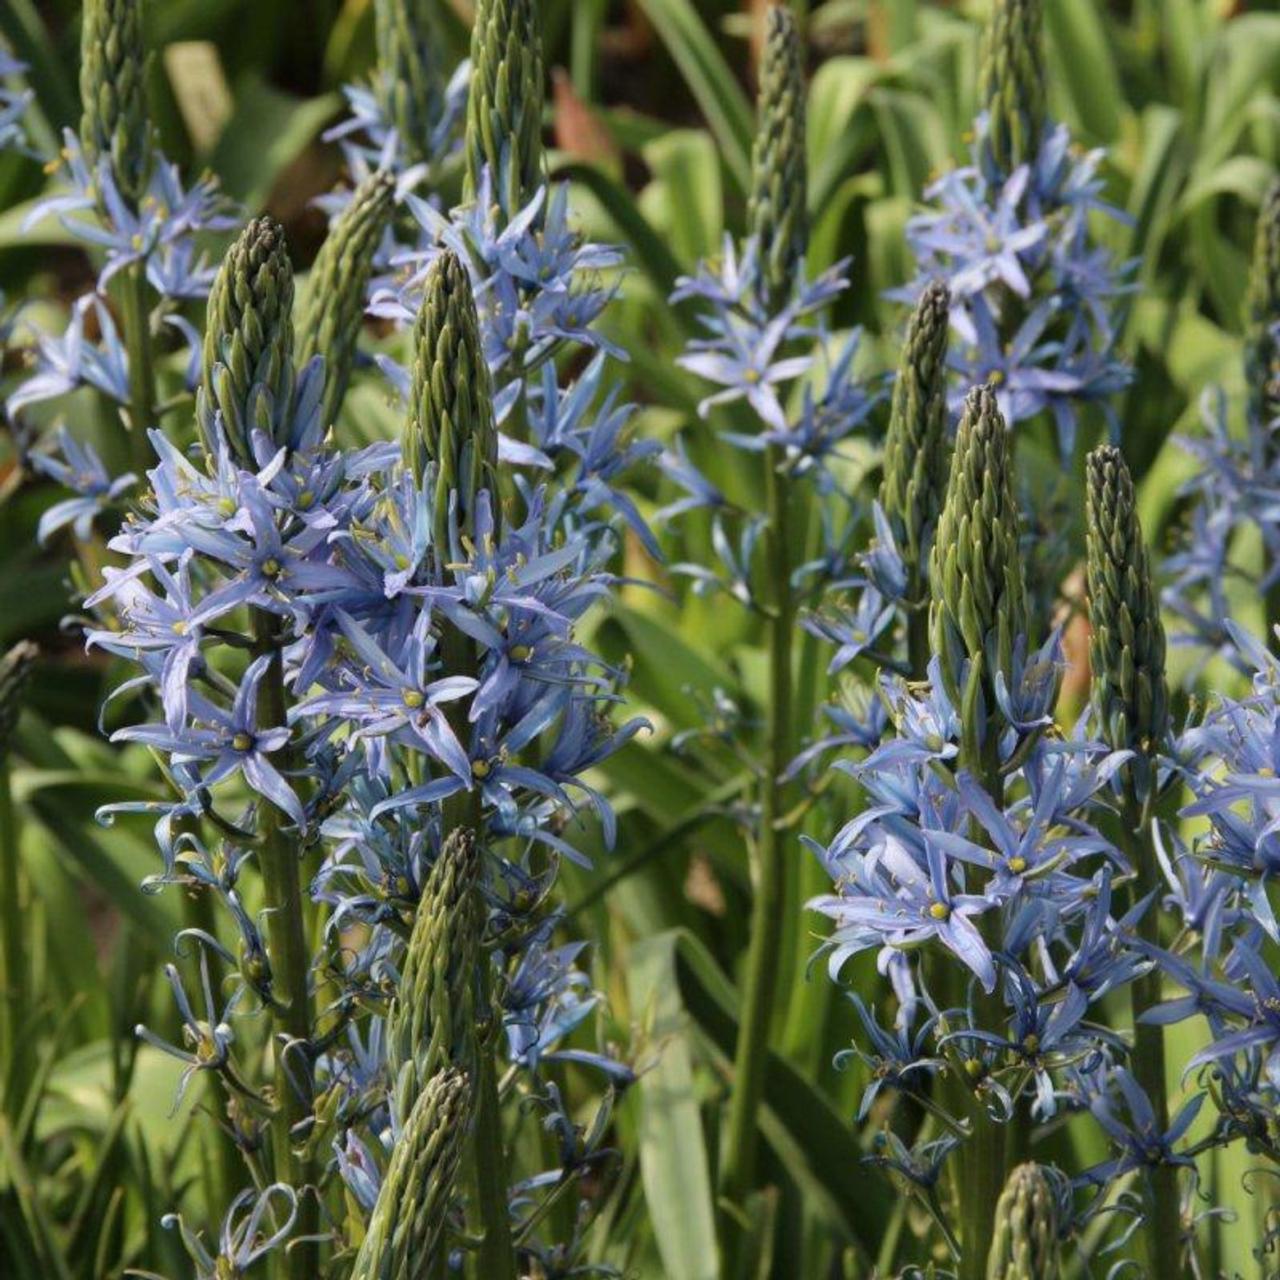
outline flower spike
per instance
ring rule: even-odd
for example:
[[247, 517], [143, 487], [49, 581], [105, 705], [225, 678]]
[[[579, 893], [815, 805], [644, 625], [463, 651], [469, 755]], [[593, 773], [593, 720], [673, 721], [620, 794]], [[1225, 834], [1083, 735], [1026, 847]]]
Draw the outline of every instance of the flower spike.
[[403, 1280], [435, 1274], [446, 1235], [447, 1217], [470, 1117], [470, 1086], [467, 1074], [452, 1069], [432, 1078], [418, 1100], [397, 1141], [370, 1220], [369, 1228], [351, 1273], [354, 1280]]
[[377, 92], [384, 115], [398, 134], [409, 164], [430, 160], [430, 141], [445, 108], [445, 84], [438, 58], [442, 40], [434, 0], [375, 0], [374, 14], [377, 61]]
[[282, 226], [265, 215], [251, 221], [227, 253], [209, 296], [207, 327], [204, 340], [202, 382], [197, 394], [197, 418], [207, 454], [212, 458], [219, 451], [213, 413], [220, 413], [222, 428], [233, 454], [242, 462], [251, 459], [250, 434], [264, 396], [269, 402], [268, 409], [291, 398], [293, 385], [293, 336], [292, 313], [294, 282]]
[[146, 105], [140, 0], [86, 0], [82, 22], [80, 81], [82, 111], [79, 132], [84, 157], [93, 172], [103, 157], [109, 158], [117, 187], [135, 205], [145, 189], [151, 162], [151, 132]]
[[802, 42], [794, 15], [786, 5], [774, 5], [767, 10], [765, 47], [761, 65], [757, 130], [752, 154], [752, 183], [748, 213], [748, 229], [760, 255], [761, 291], [768, 310], [776, 312], [790, 295], [803, 266], [808, 239], [805, 134], [805, 95]]
[[909, 576], [908, 595], [915, 599], [926, 577], [930, 540], [941, 510], [946, 487], [947, 437], [946, 377], [950, 298], [946, 283], [935, 281], [926, 286], [910, 320], [894, 390], [890, 420], [885, 441], [884, 473], [879, 498], [906, 562]]
[[470, 1067], [475, 1025], [472, 990], [476, 970], [480, 924], [477, 891], [479, 861], [473, 831], [461, 828], [450, 833], [423, 889], [397, 993], [387, 1014], [387, 1059], [395, 1086], [397, 1113], [407, 1119], [424, 1085], [447, 1066]]
[[1165, 638], [1159, 604], [1137, 515], [1133, 481], [1119, 449], [1102, 445], [1088, 456], [1086, 501], [1087, 577], [1091, 631], [1090, 652], [1094, 700], [1104, 740], [1115, 750], [1131, 749], [1146, 761], [1163, 745], [1168, 729], [1168, 698], [1165, 675]]
[[1009, 176], [1020, 166], [1031, 163], [1037, 154], [1046, 119], [1042, 0], [997, 0], [986, 34], [980, 77], [980, 97], [989, 118], [985, 158], [996, 175]]
[[297, 365], [301, 368], [315, 355], [325, 356], [326, 378], [321, 419], [326, 427], [332, 424], [342, 404], [351, 373], [364, 314], [366, 290], [376, 251], [393, 209], [395, 181], [392, 175], [380, 170], [366, 179], [355, 192], [351, 203], [333, 225], [313, 265], [297, 327]]
[[987, 1280], [1057, 1280], [1060, 1273], [1060, 1257], [1057, 1233], [1057, 1205], [1054, 1189], [1044, 1169], [1036, 1164], [1028, 1162], [1018, 1166], [1012, 1171], [996, 1206], [986, 1272]]
[[431, 265], [426, 280], [424, 301], [416, 323], [409, 417], [402, 442], [404, 461], [420, 485], [427, 481], [429, 463], [433, 468], [435, 546], [449, 548], [450, 501], [455, 502], [458, 531], [474, 534], [477, 496], [484, 489], [496, 498], [497, 439], [489, 371], [484, 357], [472, 287], [465, 267], [455, 254], [446, 250]]
[[467, 198], [474, 199], [482, 190], [485, 171], [489, 173], [493, 198], [504, 221], [510, 221], [528, 202], [543, 180], [542, 117], [545, 90], [542, 42], [535, 0], [477, 0], [471, 47], [472, 74], [465, 139]]
[[957, 705], [968, 705], [970, 691], [962, 683], [962, 667], [969, 666], [969, 682], [980, 672], [987, 717], [997, 712], [995, 690], [999, 675], [1011, 679], [1015, 642], [1028, 631], [1026, 594], [1019, 548], [1019, 512], [1014, 495], [1011, 458], [1006, 427], [991, 387], [978, 387], [968, 394], [957, 435], [947, 492], [932, 551], [930, 570], [932, 646], [941, 661], [941, 674], [948, 694]]

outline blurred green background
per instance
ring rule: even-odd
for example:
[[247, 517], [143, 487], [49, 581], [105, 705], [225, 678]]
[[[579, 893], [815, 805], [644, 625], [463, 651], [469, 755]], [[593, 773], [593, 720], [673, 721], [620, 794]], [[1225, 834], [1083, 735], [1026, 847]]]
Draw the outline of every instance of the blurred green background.
[[[63, 624], [73, 595], [64, 542], [38, 550], [35, 523], [58, 491], [22, 472], [7, 441], [0, 472], [0, 644], [33, 637], [43, 653], [19, 731], [15, 792], [24, 817], [26, 943], [40, 1009], [38, 1078], [13, 1084], [0, 1131], [0, 1275], [114, 1277], [123, 1262], [183, 1274], [183, 1263], [158, 1218], [176, 1203], [204, 1222], [204, 1188], [214, 1184], [190, 1109], [169, 1118], [175, 1064], [137, 1048], [130, 1029], [142, 1019], [163, 1030], [174, 1019], [160, 976], [183, 905], [137, 890], [156, 862], [146, 823], [95, 824], [97, 805], [157, 794], [149, 756], [107, 747], [94, 724], [99, 703], [122, 675]], [[621, 811], [618, 849], [589, 872], [567, 869], [566, 894], [594, 948], [596, 978], [611, 1000], [618, 1038], [634, 1042], [678, 1100], [665, 1127], [645, 1116], [645, 1086], [622, 1113], [633, 1193], [611, 1259], [642, 1274], [699, 1277], [698, 1254], [710, 1226], [683, 1177], [704, 1144], [698, 1120], [718, 1104], [732, 1031], [730, 979], [742, 952], [749, 892], [734, 811], [748, 777], [712, 752], [673, 752], [671, 736], [702, 724], [701, 705], [720, 689], [751, 715], [763, 677], [753, 622], [691, 595], [632, 547], [630, 572], [662, 581], [668, 595], [632, 590], [596, 627], [595, 643], [633, 664], [632, 698], [658, 730], [614, 757], [602, 771]], [[1178, 487], [1191, 467], [1173, 437], [1196, 426], [1200, 393], [1215, 381], [1239, 391], [1241, 308], [1254, 213], [1280, 159], [1280, 5], [1224, 0], [1048, 0], [1050, 104], [1084, 146], [1108, 146], [1107, 194], [1131, 219], [1111, 231], [1117, 250], [1141, 260], [1122, 343], [1138, 374], [1121, 407], [1125, 450], [1139, 480], [1147, 534], [1163, 547], [1179, 529]], [[687, 427], [704, 468], [715, 445], [693, 416], [701, 389], [672, 363], [691, 330], [690, 313], [665, 302], [673, 282], [743, 222], [759, 4], [724, 0], [545, 0], [542, 11], [553, 84], [547, 126], [552, 172], [574, 182], [574, 214], [588, 236], [625, 245], [630, 265], [604, 327], [633, 357], [618, 373], [641, 408], [634, 429], [665, 440]], [[890, 366], [902, 313], [882, 293], [911, 274], [902, 229], [930, 176], [961, 157], [973, 108], [982, 1], [832, 0], [809, 4], [812, 269], [852, 254], [854, 287], [839, 306], [838, 326], [865, 325], [868, 369]], [[326, 229], [311, 201], [342, 178], [340, 154], [319, 136], [343, 114], [342, 84], [365, 76], [374, 57], [370, 0], [152, 0], [147, 7], [151, 105], [165, 151], [188, 170], [211, 169], [248, 211], [269, 210], [285, 224], [298, 268], [304, 272]], [[805, 963], [815, 943], [798, 913], [791, 923], [797, 998], [786, 1011], [765, 1120], [789, 1255], [773, 1259], [775, 1276], [823, 1275], [858, 1232], [839, 1206], [862, 1137], [848, 1125], [862, 1084], [829, 1064], [852, 1035], [851, 1011]], [[24, 234], [24, 212], [50, 181], [36, 161], [0, 155], [0, 289], [38, 325], [89, 286], [93, 273], [81, 249], [51, 219]], [[0, 0], [0, 35], [30, 67], [32, 140], [47, 153], [78, 116], [78, 5]], [[1244, 1218], [1207, 1229], [1213, 1265], [1250, 1276], [1260, 1205], [1238, 1192], [1247, 1157], [1208, 1172]], [[341, 429], [366, 440], [396, 430], [385, 394], [371, 382], [351, 395]], [[106, 424], [103, 406], [83, 397], [56, 410], [87, 435]], [[672, 559], [701, 558], [707, 530], [694, 519], [669, 545]], [[467, 47], [468, 0], [444, 0], [456, 58]], [[654, 477], [641, 499], [651, 509], [666, 496]], [[1037, 457], [1049, 483], [1057, 464], [1048, 445]], [[720, 479], [740, 462], [717, 456], [709, 470]], [[814, 797], [816, 821], [830, 823], [830, 798]], [[675, 1270], [659, 1236], [691, 1262]], [[815, 887], [797, 870], [795, 900]], [[657, 1007], [637, 997], [657, 987]]]

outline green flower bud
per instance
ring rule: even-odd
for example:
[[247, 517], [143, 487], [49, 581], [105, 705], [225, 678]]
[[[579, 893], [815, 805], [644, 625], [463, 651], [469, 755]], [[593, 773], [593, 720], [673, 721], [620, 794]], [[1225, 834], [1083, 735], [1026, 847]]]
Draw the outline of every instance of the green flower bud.
[[[456, 504], [457, 529], [465, 535], [473, 534], [476, 497], [484, 489], [497, 501], [497, 433], [494, 419], [490, 378], [482, 347], [473, 293], [465, 267], [452, 251], [444, 251], [433, 261], [426, 277], [424, 301], [416, 322], [409, 417], [402, 443], [405, 462], [420, 483], [432, 483], [435, 495], [434, 524], [435, 546], [449, 548], [449, 507], [451, 498]], [[428, 467], [434, 467], [433, 478], [429, 478]]]
[[939, 280], [926, 285], [909, 323], [893, 393], [891, 414], [885, 442], [884, 470], [879, 500], [890, 522], [909, 571], [911, 595], [915, 595], [927, 576], [927, 556], [946, 488], [947, 449], [946, 360], [948, 341], [950, 296], [947, 286]]
[[804, 48], [795, 17], [788, 7], [776, 4], [767, 10], [766, 39], [760, 70], [757, 129], [752, 153], [752, 181], [747, 214], [748, 233], [755, 241], [760, 258], [762, 299], [773, 312], [784, 305], [804, 264], [808, 237], [805, 120]]
[[38, 655], [37, 647], [29, 641], [19, 641], [0, 658], [0, 761], [7, 757], [11, 749], [26, 685], [33, 665]]
[[477, 0], [471, 47], [472, 66], [465, 139], [467, 198], [476, 198], [485, 168], [491, 173], [492, 198], [503, 218], [508, 220], [530, 200], [543, 178], [543, 158], [541, 136], [545, 88], [545, 75], [536, 0]]
[[970, 682], [980, 678], [988, 723], [997, 714], [994, 687], [996, 673], [1011, 673], [1014, 640], [1028, 631], [1026, 595], [1019, 546], [1019, 511], [1014, 497], [1012, 464], [1006, 427], [992, 390], [983, 386], [969, 392], [958, 430], [946, 495], [934, 540], [930, 562], [930, 627], [933, 652], [940, 656], [946, 690], [970, 726], [974, 720], [966, 709], [978, 686], [959, 687], [962, 661], [971, 660]]
[[369, 1224], [369, 1228], [351, 1272], [352, 1280], [415, 1280], [435, 1273], [447, 1244], [445, 1229], [471, 1113], [470, 1084], [466, 1073], [450, 1069], [432, 1078], [418, 1099], [396, 1142]]
[[250, 222], [227, 253], [210, 292], [203, 350], [202, 382], [197, 392], [197, 417], [206, 451], [212, 454], [217, 444], [212, 422], [215, 409], [220, 412], [229, 445], [238, 460], [250, 459], [249, 433], [256, 424], [270, 430], [279, 406], [288, 406], [293, 394], [293, 276], [282, 227], [265, 215]]
[[1038, 149], [1046, 119], [1042, 0], [996, 0], [985, 39], [980, 74], [979, 95], [989, 118], [985, 157], [998, 174], [1007, 176], [1020, 165], [1032, 162]]
[[1247, 321], [1245, 365], [1250, 420], [1256, 430], [1271, 432], [1280, 429], [1280, 337], [1276, 330], [1280, 323], [1280, 180], [1269, 189], [1260, 210], [1255, 237], [1255, 247], [1247, 298]]
[[[1138, 518], [1132, 479], [1119, 449], [1103, 445], [1090, 453], [1087, 460], [1086, 518], [1087, 566], [1093, 699], [1104, 739], [1114, 750], [1133, 749], [1143, 758], [1151, 757], [1164, 742], [1168, 728], [1168, 698], [1165, 671], [1166, 644], [1159, 603]], [[1149, 769], [1145, 758], [1136, 776], [1145, 785]]]
[[442, 41], [435, 0], [375, 0], [374, 13], [377, 55], [376, 90], [384, 115], [396, 130], [410, 165], [430, 160], [430, 138], [444, 111], [445, 87], [439, 57]]
[[145, 189], [151, 161], [151, 133], [147, 115], [144, 78], [145, 60], [141, 33], [140, 0], [86, 0], [82, 20], [80, 76], [82, 111], [79, 133], [82, 150], [92, 172], [104, 155], [110, 158], [113, 174], [123, 197], [136, 204]]
[[1058, 1280], [1061, 1266], [1057, 1232], [1057, 1209], [1052, 1187], [1043, 1169], [1033, 1163], [1023, 1163], [1012, 1171], [996, 1205], [986, 1273], [987, 1280]]
[[395, 191], [395, 179], [381, 170], [368, 177], [355, 192], [351, 203], [332, 227], [313, 265], [297, 326], [297, 365], [302, 368], [315, 354], [324, 356], [326, 381], [322, 405], [323, 423], [330, 426], [338, 415], [349, 381], [365, 311], [365, 296], [375, 254], [392, 211]]
[[472, 989], [478, 960], [481, 920], [478, 895], [479, 857], [471, 829], [456, 829], [449, 834], [424, 886], [396, 995], [387, 1013], [386, 1036], [388, 1062], [396, 1089], [396, 1108], [402, 1118], [411, 1112], [422, 1084], [450, 1066], [468, 1067], [474, 1051], [475, 1014]]

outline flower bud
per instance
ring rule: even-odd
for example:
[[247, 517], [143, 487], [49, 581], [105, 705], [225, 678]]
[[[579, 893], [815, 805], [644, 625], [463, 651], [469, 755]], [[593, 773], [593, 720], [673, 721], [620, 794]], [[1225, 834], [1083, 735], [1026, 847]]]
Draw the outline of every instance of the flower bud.
[[1280, 429], [1280, 184], [1279, 180], [1271, 186], [1260, 210], [1255, 237], [1255, 246], [1248, 291], [1245, 366], [1250, 421], [1255, 430], [1270, 433]]
[[411, 165], [431, 159], [430, 139], [444, 111], [445, 87], [439, 57], [442, 41], [434, 0], [375, 0], [374, 14], [377, 57], [376, 90], [383, 113], [399, 137], [403, 155]]
[[141, 32], [140, 0], [86, 0], [82, 17], [80, 79], [82, 110], [79, 133], [83, 154], [92, 172], [103, 156], [109, 157], [115, 181], [122, 195], [135, 205], [145, 189], [150, 165], [150, 127], [147, 116], [144, 79], [145, 63]]
[[939, 657], [948, 694], [957, 705], [968, 706], [975, 690], [967, 686], [962, 697], [961, 669], [968, 660], [971, 682], [980, 674], [985, 717], [995, 716], [994, 682], [997, 674], [1011, 675], [1014, 641], [1028, 632], [1026, 596], [1019, 545], [1019, 512], [1014, 495], [1007, 429], [991, 388], [981, 387], [969, 392], [958, 430], [946, 495], [930, 559], [930, 627], [933, 650]]
[[470, 1084], [467, 1074], [451, 1069], [430, 1079], [398, 1136], [371, 1218], [368, 1231], [351, 1272], [352, 1280], [411, 1280], [436, 1273], [446, 1246], [445, 1228], [471, 1113]]
[[908, 567], [910, 597], [916, 597], [927, 576], [927, 556], [946, 488], [947, 442], [946, 366], [950, 300], [949, 290], [941, 280], [928, 283], [910, 319], [894, 389], [885, 445], [883, 478], [879, 498]]
[[464, 265], [450, 250], [437, 256], [426, 276], [424, 301], [415, 326], [409, 418], [402, 443], [404, 460], [419, 483], [432, 482], [435, 491], [434, 530], [436, 548], [450, 547], [450, 503], [454, 505], [457, 529], [465, 535], [473, 533], [477, 495], [484, 489], [497, 498], [497, 433], [494, 419], [490, 378], [481, 343], [478, 319], [471, 285]]
[[984, 158], [996, 178], [1008, 177], [1018, 166], [1032, 162], [1038, 150], [1046, 119], [1042, 0], [996, 0], [986, 35], [980, 73], [979, 93], [988, 118]]
[[1105, 445], [1090, 452], [1087, 462], [1086, 511], [1087, 569], [1093, 701], [1104, 740], [1115, 750], [1132, 749], [1141, 757], [1134, 778], [1146, 788], [1149, 760], [1164, 742], [1168, 727], [1168, 698], [1165, 671], [1166, 644], [1159, 603], [1138, 518], [1132, 479], [1119, 449]]
[[217, 441], [213, 415], [220, 412], [224, 434], [234, 455], [243, 462], [251, 459], [249, 444], [251, 427], [276, 419], [276, 407], [290, 402], [293, 390], [293, 274], [281, 225], [264, 215], [250, 222], [227, 253], [210, 292], [203, 352], [202, 382], [197, 392], [197, 420], [207, 453], [215, 452]]
[[479, 951], [480, 918], [477, 893], [479, 859], [472, 830], [459, 828], [449, 834], [425, 884], [417, 911], [397, 993], [388, 1010], [386, 1032], [388, 1066], [395, 1083], [397, 1114], [408, 1116], [424, 1083], [449, 1066], [468, 1067], [472, 1056], [475, 1022], [472, 993]]
[[322, 422], [327, 426], [334, 422], [346, 393], [365, 312], [366, 292], [375, 254], [393, 208], [395, 181], [391, 175], [381, 170], [368, 177], [354, 193], [352, 201], [331, 228], [312, 268], [297, 327], [297, 367], [302, 368], [315, 354], [325, 357], [325, 387], [322, 404]]
[[774, 5], [766, 11], [766, 38], [760, 71], [757, 129], [752, 152], [752, 181], [747, 216], [748, 231], [757, 246], [761, 275], [761, 296], [768, 310], [775, 312], [784, 305], [804, 264], [808, 238], [803, 45], [794, 15], [786, 5]]
[[1057, 1208], [1052, 1186], [1043, 1169], [1036, 1164], [1028, 1162], [1015, 1167], [1007, 1181], [996, 1206], [986, 1272], [987, 1280], [1058, 1280], [1061, 1265], [1057, 1234]]
[[504, 222], [509, 220], [530, 200], [543, 178], [543, 158], [541, 134], [545, 89], [543, 55], [536, 0], [477, 0], [471, 47], [471, 76], [465, 140], [467, 198], [478, 195], [486, 168], [492, 184], [492, 197]]

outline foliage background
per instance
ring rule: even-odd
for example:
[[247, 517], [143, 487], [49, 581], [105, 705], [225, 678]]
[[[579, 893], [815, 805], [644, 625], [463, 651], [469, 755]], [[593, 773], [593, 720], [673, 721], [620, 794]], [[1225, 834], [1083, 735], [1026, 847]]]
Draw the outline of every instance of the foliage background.
[[[182, 1271], [159, 1215], [178, 1201], [200, 1222], [205, 1153], [184, 1112], [168, 1117], [175, 1066], [134, 1042], [132, 1025], [172, 1020], [158, 975], [183, 907], [137, 891], [155, 856], [145, 824], [99, 828], [92, 812], [110, 800], [148, 797], [156, 784], [145, 752], [108, 748], [96, 730], [97, 707], [121, 674], [62, 624], [71, 593], [63, 545], [39, 551], [34, 526], [57, 491], [20, 470], [6, 439], [0, 479], [0, 645], [34, 637], [43, 654], [19, 730], [15, 793], [24, 815], [27, 947], [40, 1005], [38, 1079], [23, 1082], [0, 1124], [0, 1253], [16, 1275], [98, 1276], [121, 1244], [136, 1265]], [[632, 655], [632, 698], [657, 727], [603, 767], [621, 816], [619, 846], [588, 874], [567, 868], [570, 898], [594, 938], [595, 978], [610, 999], [619, 1040], [634, 1040], [651, 1069], [621, 1115], [627, 1164], [613, 1261], [646, 1276], [707, 1277], [713, 1232], [702, 1128], [721, 1100], [750, 891], [734, 812], [747, 776], [695, 747], [678, 755], [671, 738], [703, 723], [702, 705], [721, 689], [750, 715], [763, 681], [754, 623], [693, 596], [635, 546], [626, 569], [665, 587], [662, 593], [629, 588], [595, 634], [609, 656]], [[1139, 481], [1144, 528], [1160, 548], [1179, 528], [1178, 487], [1192, 465], [1174, 438], [1195, 428], [1205, 385], [1239, 386], [1241, 308], [1254, 211], [1280, 159], [1280, 18], [1276, 4], [1202, 0], [1053, 0], [1047, 5], [1051, 108], [1085, 146], [1109, 146], [1108, 195], [1131, 216], [1116, 247], [1142, 261], [1122, 343], [1138, 374], [1121, 407], [1124, 449]], [[702, 467], [728, 488], [751, 484], [734, 455], [712, 456], [711, 430], [693, 426], [698, 387], [673, 364], [691, 318], [665, 301], [673, 281], [743, 221], [757, 5], [724, 0], [548, 0], [542, 6], [554, 91], [548, 129], [554, 170], [573, 180], [576, 215], [591, 237], [624, 243], [631, 265], [605, 328], [633, 357], [623, 376], [641, 407], [635, 430], [663, 439], [691, 427]], [[868, 366], [890, 367], [902, 314], [882, 293], [910, 274], [901, 230], [930, 175], [961, 155], [973, 110], [981, 1], [831, 0], [809, 5], [812, 269], [853, 253], [855, 285], [836, 321], [866, 326]], [[183, 164], [215, 170], [230, 195], [285, 222], [299, 269], [306, 270], [326, 224], [309, 202], [340, 179], [339, 156], [318, 137], [342, 112], [339, 87], [372, 65], [369, 0], [152, 0], [147, 9], [151, 104], [166, 152]], [[818, 1276], [860, 1232], [859, 1204], [847, 1194], [861, 1139], [848, 1123], [861, 1083], [830, 1064], [852, 1036], [852, 1011], [806, 963], [815, 944], [798, 909], [791, 914], [792, 995], [778, 1029], [765, 1118], [782, 1244], [773, 1275]], [[0, 156], [0, 286], [11, 300], [34, 297], [29, 319], [82, 291], [90, 266], [52, 219], [23, 235], [23, 213], [48, 180], [35, 162]], [[33, 137], [45, 150], [77, 116], [78, 6], [70, 0], [3, 0], [0, 33], [31, 69]], [[1249, 1276], [1270, 1192], [1242, 1193], [1247, 1154], [1206, 1171], [1241, 1218], [1212, 1226], [1213, 1265]], [[394, 433], [396, 416], [373, 380], [351, 395], [341, 428], [355, 441]], [[1047, 505], [1063, 488], [1049, 437], [1030, 455]], [[693, 519], [667, 544], [671, 560], [701, 559], [706, 530]], [[467, 0], [450, 0], [450, 31], [460, 55], [466, 45]], [[790, 890], [794, 904], [821, 886], [798, 858]], [[813, 797], [814, 822], [829, 824], [849, 795]], [[91, 431], [102, 407], [86, 401], [76, 425]], [[655, 476], [642, 499], [651, 512], [666, 496]], [[869, 447], [847, 482], [877, 465]], [[119, 435], [98, 422], [104, 452]], [[1206, 686], [1229, 678], [1211, 667]]]

